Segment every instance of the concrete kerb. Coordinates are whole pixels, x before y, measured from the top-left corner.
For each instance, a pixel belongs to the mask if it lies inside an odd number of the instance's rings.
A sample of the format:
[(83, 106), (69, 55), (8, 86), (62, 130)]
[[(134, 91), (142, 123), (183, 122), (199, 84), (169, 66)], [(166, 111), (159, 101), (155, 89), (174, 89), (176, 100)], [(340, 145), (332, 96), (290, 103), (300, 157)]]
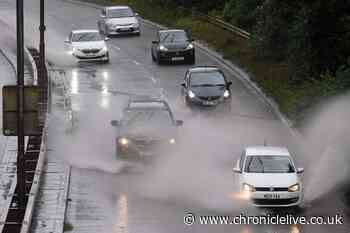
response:
[[(25, 233), (29, 232), (31, 222), (31, 218), (33, 213), (35, 200), (37, 196), (37, 193), (40, 182), (40, 178), (44, 164), (45, 158), (44, 154), (46, 153), (46, 149), (42, 150), (43, 146), (42, 144), (36, 171), (34, 177), (33, 184), (29, 196), (25, 214), (23, 221), (23, 224), (21, 229), (21, 233)], [(38, 77), (38, 73), (37, 68), (35, 62), (28, 49), (26, 47), (24, 50), (27, 58), (30, 62), (33, 75), (33, 82), (29, 84), (37, 84)], [(6, 206), (6, 211), (3, 207), (2, 213), (7, 213), (0, 216), (0, 232), (2, 231), (4, 224), (6, 220), (8, 209), (12, 198), (8, 198), (8, 202)], [(0, 51), (8, 61), (11, 65), (14, 70), (15, 78), (17, 74), (15, 63), (16, 65), (14, 56), (12, 58), (7, 55), (7, 53), (0, 49)], [(8, 197), (12, 197), (15, 190), (16, 184), (15, 180), (11, 185)]]

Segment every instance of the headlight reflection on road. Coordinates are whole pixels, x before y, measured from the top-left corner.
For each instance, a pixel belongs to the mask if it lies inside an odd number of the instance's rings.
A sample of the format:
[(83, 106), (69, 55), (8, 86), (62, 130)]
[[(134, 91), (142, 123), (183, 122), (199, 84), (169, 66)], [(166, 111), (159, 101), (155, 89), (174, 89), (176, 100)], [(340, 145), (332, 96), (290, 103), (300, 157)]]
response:
[(107, 109), (109, 108), (110, 101), (109, 90), (107, 85), (105, 84), (103, 84), (102, 89), (102, 93), (101, 102), (100, 104), (102, 108)]
[(300, 233), (300, 231), (297, 225), (291, 225), (291, 228), (290, 233)]
[(104, 80), (107, 81), (109, 79), (109, 75), (107, 71), (104, 71), (102, 74)]
[(116, 223), (114, 226), (114, 233), (128, 233), (128, 199), (126, 194), (120, 194), (117, 201), (116, 218)]
[(71, 93), (74, 94), (78, 94), (79, 90), (78, 72), (79, 71), (73, 70), (72, 73), (72, 77), (70, 87), (71, 85)]
[(251, 194), (250, 196), (250, 192), (244, 191), (240, 192), (233, 192), (228, 195), (229, 198), (235, 201), (246, 201), (250, 200)]

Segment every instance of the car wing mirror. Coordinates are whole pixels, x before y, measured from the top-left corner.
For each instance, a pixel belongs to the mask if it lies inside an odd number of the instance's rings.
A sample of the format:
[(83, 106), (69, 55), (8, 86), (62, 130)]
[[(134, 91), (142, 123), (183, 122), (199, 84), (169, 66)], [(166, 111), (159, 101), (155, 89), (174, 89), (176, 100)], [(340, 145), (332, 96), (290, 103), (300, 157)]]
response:
[(139, 13), (135, 13), (134, 16), (137, 17), (139, 16)]
[(234, 173), (241, 173), (242, 172), (240, 168), (238, 167), (234, 167), (233, 170)]
[(101, 14), (100, 17), (101, 18), (106, 18), (106, 15)]
[(230, 87), (232, 85), (232, 81), (228, 81), (230, 82), (227, 82), (227, 86)]
[(69, 44), (71, 42), (69, 41), (71, 40), (68, 39), (64, 40), (64, 42), (65, 43)]
[(181, 120), (176, 120), (176, 126), (182, 126), (184, 122)]
[(300, 174), (304, 172), (304, 168), (297, 168), (297, 173)]
[(111, 39), (109, 37), (105, 37), (104, 40), (105, 41), (107, 41)]
[(186, 84), (185, 83), (181, 83), (181, 86), (184, 88), (186, 88)]
[(119, 126), (120, 122), (117, 120), (112, 120), (111, 123), (111, 125), (116, 127)]

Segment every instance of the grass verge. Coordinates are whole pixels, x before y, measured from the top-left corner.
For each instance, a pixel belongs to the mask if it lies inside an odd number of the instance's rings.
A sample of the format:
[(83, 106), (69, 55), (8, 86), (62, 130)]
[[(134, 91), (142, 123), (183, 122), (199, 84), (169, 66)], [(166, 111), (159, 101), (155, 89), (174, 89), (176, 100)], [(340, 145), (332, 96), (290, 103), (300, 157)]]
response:
[(72, 231), (74, 228), (72, 224), (70, 223), (64, 223), (63, 232), (65, 232)]

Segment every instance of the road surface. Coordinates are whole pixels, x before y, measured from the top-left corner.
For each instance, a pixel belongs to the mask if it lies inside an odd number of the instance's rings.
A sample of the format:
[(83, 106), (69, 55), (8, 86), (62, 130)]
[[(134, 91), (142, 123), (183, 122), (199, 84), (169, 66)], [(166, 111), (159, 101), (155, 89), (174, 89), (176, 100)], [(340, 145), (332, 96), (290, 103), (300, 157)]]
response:
[[(233, 165), (245, 145), (262, 145), (265, 141), (270, 145), (278, 145), (287, 146), (295, 156), (298, 166), (306, 167), (305, 180), (312, 180), (308, 172), (316, 158), (304, 154), (286, 126), (276, 117), (271, 108), (245, 87), (230, 71), (223, 68), (227, 76), (233, 81), (232, 90), (232, 113), (228, 116), (208, 114), (198, 114), (188, 111), (179, 97), (181, 81), (189, 65), (157, 65), (152, 62), (150, 51), (151, 42), (154, 38), (157, 29), (152, 25), (142, 24), (142, 37), (123, 37), (113, 38), (108, 42), (111, 60), (110, 64), (77, 63), (69, 54), (63, 43), (71, 29), (95, 29), (99, 11), (93, 8), (60, 0), (48, 0), (46, 4), (47, 24), (47, 60), (57, 67), (66, 71), (69, 83), (75, 120), (71, 132), (65, 133), (63, 125), (57, 125), (56, 133), (51, 132), (49, 136), (54, 143), (49, 146), (55, 156), (59, 156), (72, 166), (67, 217), (66, 221), (72, 224), (74, 232), (177, 232), (276, 232), (280, 233), (289, 232), (347, 232), (347, 225), (226, 225), (198, 225), (186, 226), (183, 222), (184, 215), (189, 212), (199, 215), (238, 215), (243, 212), (253, 215), (262, 215), (272, 211), (268, 210), (242, 207), (241, 201), (232, 197), (234, 178), (232, 172)], [(143, 166), (139, 164), (128, 164), (115, 160), (114, 149), (114, 133), (109, 121), (118, 118), (129, 94), (152, 94), (164, 92), (175, 112), (176, 118), (186, 121), (182, 129), (183, 142), (176, 151), (166, 151), (167, 156), (156, 161), (150, 166)], [(297, 215), (304, 216), (345, 214), (340, 192), (320, 192), (308, 200)], [(25, 0), (25, 36), (27, 44), (38, 45), (39, 1)], [(15, 2), (7, 0), (0, 0), (0, 20), (14, 28), (15, 22)], [(196, 65), (221, 65), (209, 55), (198, 49)], [(317, 185), (310, 184), (310, 189)]]

